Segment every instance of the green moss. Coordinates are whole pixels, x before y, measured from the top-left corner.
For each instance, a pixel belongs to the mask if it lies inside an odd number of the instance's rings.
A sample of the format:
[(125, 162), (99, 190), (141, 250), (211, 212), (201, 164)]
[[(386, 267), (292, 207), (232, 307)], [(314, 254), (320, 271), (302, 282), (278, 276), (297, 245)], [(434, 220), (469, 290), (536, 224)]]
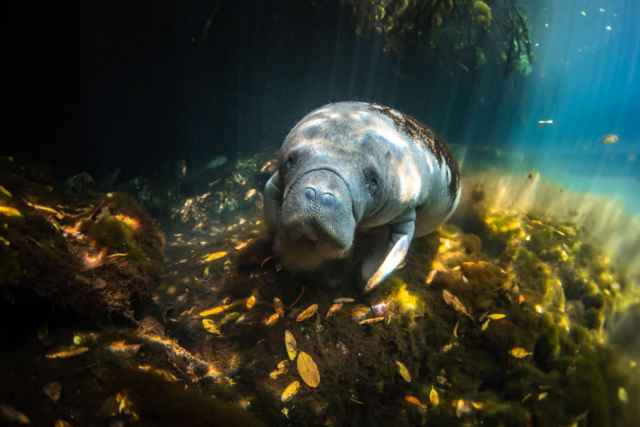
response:
[(588, 426), (593, 426), (606, 427), (610, 425), (609, 410), (609, 402), (607, 386), (599, 368), (597, 354), (588, 352), (579, 355), (575, 362), (575, 367), (569, 370), (568, 374), (568, 381), (566, 393), (569, 398), (567, 400), (567, 410), (571, 416), (576, 417), (587, 413)]
[(541, 318), (540, 325), (541, 332), (536, 342), (534, 352), (534, 357), (538, 366), (548, 372), (552, 368), (560, 353), (560, 333), (559, 328), (551, 315), (546, 314)]

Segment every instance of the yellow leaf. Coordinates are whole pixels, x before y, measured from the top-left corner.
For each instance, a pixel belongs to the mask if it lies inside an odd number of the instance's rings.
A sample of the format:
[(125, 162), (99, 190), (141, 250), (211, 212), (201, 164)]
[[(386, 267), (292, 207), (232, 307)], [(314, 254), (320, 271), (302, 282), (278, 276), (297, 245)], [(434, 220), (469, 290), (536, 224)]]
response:
[(207, 332), (217, 336), (222, 336), (222, 335), (218, 327), (215, 322), (209, 319), (202, 319), (202, 325), (203, 327)]
[(11, 217), (21, 217), (22, 215), (19, 210), (16, 209), (11, 207), (5, 206), (0, 206), (0, 214)]
[(90, 348), (82, 346), (83, 347), (74, 347), (50, 353), (45, 355), (46, 358), (51, 359), (58, 359), (74, 357), (87, 352)]
[(251, 309), (255, 306), (257, 299), (255, 295), (250, 295), (252, 296), (248, 297), (245, 303), (245, 305), (246, 309), (250, 310)]
[(510, 352), (511, 356), (519, 359), (524, 358), (532, 354), (525, 349), (521, 347), (515, 347), (510, 350)]
[(140, 223), (137, 219), (127, 215), (121, 214), (115, 214), (114, 218), (125, 225), (134, 230), (136, 230), (140, 227)]
[(277, 322), (279, 320), (280, 316), (278, 313), (274, 313), (267, 318), (264, 319), (264, 321), (265, 325), (270, 326), (271, 326)]
[(484, 403), (476, 401), (472, 401), (471, 404), (474, 409), (478, 410), (482, 410), (484, 407)]
[(150, 365), (146, 364), (138, 364), (138, 369), (155, 375), (168, 382), (177, 382), (178, 378), (172, 373), (166, 370), (154, 367)]
[(318, 304), (312, 304), (304, 310), (297, 316), (296, 321), (300, 322), (305, 320), (315, 315), (318, 309)]
[(116, 396), (116, 401), (118, 404), (118, 412), (121, 414), (127, 414), (131, 416), (135, 420), (139, 419), (139, 417), (135, 411), (134, 406), (132, 401), (124, 390), (117, 393)]
[(325, 317), (328, 318), (330, 317), (338, 311), (343, 308), (343, 303), (335, 303), (331, 305), (328, 310)]
[(64, 420), (59, 419), (54, 421), (54, 427), (72, 427), (72, 424)]
[(277, 366), (275, 370), (271, 371), (269, 375), (271, 379), (276, 379), (287, 372), (288, 368), (289, 361), (285, 360), (281, 360), (283, 361), (278, 362)]
[(493, 313), (488, 315), (488, 318), (492, 320), (498, 320), (503, 319), (507, 317), (506, 314), (500, 313)]
[(273, 304), (274, 310), (280, 317), (284, 317), (285, 311), (284, 304), (280, 298), (274, 296), (273, 300)]
[(298, 351), (297, 347), (297, 343), (295, 338), (293, 334), (288, 330), (285, 330), (284, 335), (285, 341), (285, 345), (286, 349), (289, 359), (293, 361), (296, 357)]
[(4, 186), (0, 185), (0, 193), (1, 193), (5, 195), (10, 198), (12, 198), (12, 196), (11, 192), (8, 191)]
[(430, 392), (429, 393), (429, 399), (432, 405), (434, 406), (438, 406), (439, 404), (439, 395), (437, 391), (432, 385)]
[(488, 328), (491, 319), (487, 318), (483, 323), (481, 327), (481, 330), (484, 331)]
[(319, 386), (320, 380), (320, 376), (319, 371), (316, 364), (310, 355), (306, 353), (301, 351), (298, 356), (297, 361), (297, 366), (298, 372), (301, 377), (306, 384), (310, 387), (314, 388)]
[(230, 304), (224, 304), (226, 305), (217, 306), (203, 311), (198, 314), (202, 317), (206, 317), (218, 314), (223, 312), (233, 306)]
[(30, 201), (25, 201), (26, 204), (31, 207), (37, 210), (48, 213), (52, 214), (61, 221), (64, 217), (64, 215), (58, 211), (50, 207), (29, 202)]
[(399, 375), (408, 383), (412, 381), (411, 375), (407, 367), (401, 362), (397, 360), (395, 362), (397, 366)]
[(386, 318), (383, 316), (379, 316), (377, 317), (369, 318), (358, 321), (359, 326), (360, 325), (364, 325), (376, 323), (383, 321)]
[(298, 393), (300, 386), (300, 382), (296, 380), (289, 384), (284, 390), (281, 395), (281, 400), (282, 402), (286, 402), (290, 400)]
[(226, 257), (227, 253), (226, 251), (220, 251), (216, 252), (212, 252), (207, 254), (202, 257), (203, 262), (212, 262), (220, 259)]

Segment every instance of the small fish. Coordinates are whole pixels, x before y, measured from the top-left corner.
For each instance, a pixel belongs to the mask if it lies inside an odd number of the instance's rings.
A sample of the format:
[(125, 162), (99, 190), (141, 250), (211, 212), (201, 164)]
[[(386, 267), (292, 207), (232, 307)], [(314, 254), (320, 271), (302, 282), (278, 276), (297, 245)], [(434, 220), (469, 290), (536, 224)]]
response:
[(554, 124), (554, 120), (552, 119), (544, 119), (538, 121), (538, 126), (541, 127), (549, 126)]
[(618, 135), (616, 134), (607, 134), (601, 138), (601, 143), (606, 145), (610, 145), (618, 143), (620, 139)]
[(205, 169), (213, 169), (217, 168), (226, 164), (228, 160), (225, 156), (217, 156), (212, 159), (206, 164)]

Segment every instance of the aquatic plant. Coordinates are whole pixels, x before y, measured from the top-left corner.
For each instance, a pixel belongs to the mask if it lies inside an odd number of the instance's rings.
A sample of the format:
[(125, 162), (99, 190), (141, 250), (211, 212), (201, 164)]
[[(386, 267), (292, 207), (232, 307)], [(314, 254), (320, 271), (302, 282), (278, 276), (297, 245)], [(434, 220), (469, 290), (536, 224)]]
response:
[[(517, 71), (525, 75), (530, 72), (530, 65), (533, 61), (527, 18), (514, 0), (497, 1), (493, 0), (432, 0), (428, 1), (412, 0), (341, 0), (351, 8), (355, 17), (355, 30), (357, 34), (362, 35), (373, 32), (383, 35), (385, 51), (409, 56), (419, 54), (432, 57), (438, 63), (468, 71), (484, 66), (488, 62), (504, 67), (505, 72)], [(528, 68), (523, 64), (530, 64)]]

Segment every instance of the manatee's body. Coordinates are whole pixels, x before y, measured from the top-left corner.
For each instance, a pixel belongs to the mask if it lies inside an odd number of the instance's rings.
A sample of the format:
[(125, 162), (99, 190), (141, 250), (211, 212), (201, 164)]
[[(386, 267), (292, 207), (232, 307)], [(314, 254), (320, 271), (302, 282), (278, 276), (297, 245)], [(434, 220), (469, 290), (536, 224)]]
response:
[(430, 130), (413, 118), (388, 107), (362, 102), (342, 102), (327, 105), (308, 114), (289, 132), (279, 153), (279, 167), (265, 187), (265, 215), (267, 223), (275, 236), (275, 250), (289, 269), (313, 270), (326, 261), (349, 255), (359, 232), (371, 229), (388, 228), (385, 240), (372, 247), (362, 266), (362, 274), (367, 292), (377, 285), (403, 261), (412, 239), (430, 233), (454, 212), (460, 196), (460, 179), (457, 165), (447, 149)]

